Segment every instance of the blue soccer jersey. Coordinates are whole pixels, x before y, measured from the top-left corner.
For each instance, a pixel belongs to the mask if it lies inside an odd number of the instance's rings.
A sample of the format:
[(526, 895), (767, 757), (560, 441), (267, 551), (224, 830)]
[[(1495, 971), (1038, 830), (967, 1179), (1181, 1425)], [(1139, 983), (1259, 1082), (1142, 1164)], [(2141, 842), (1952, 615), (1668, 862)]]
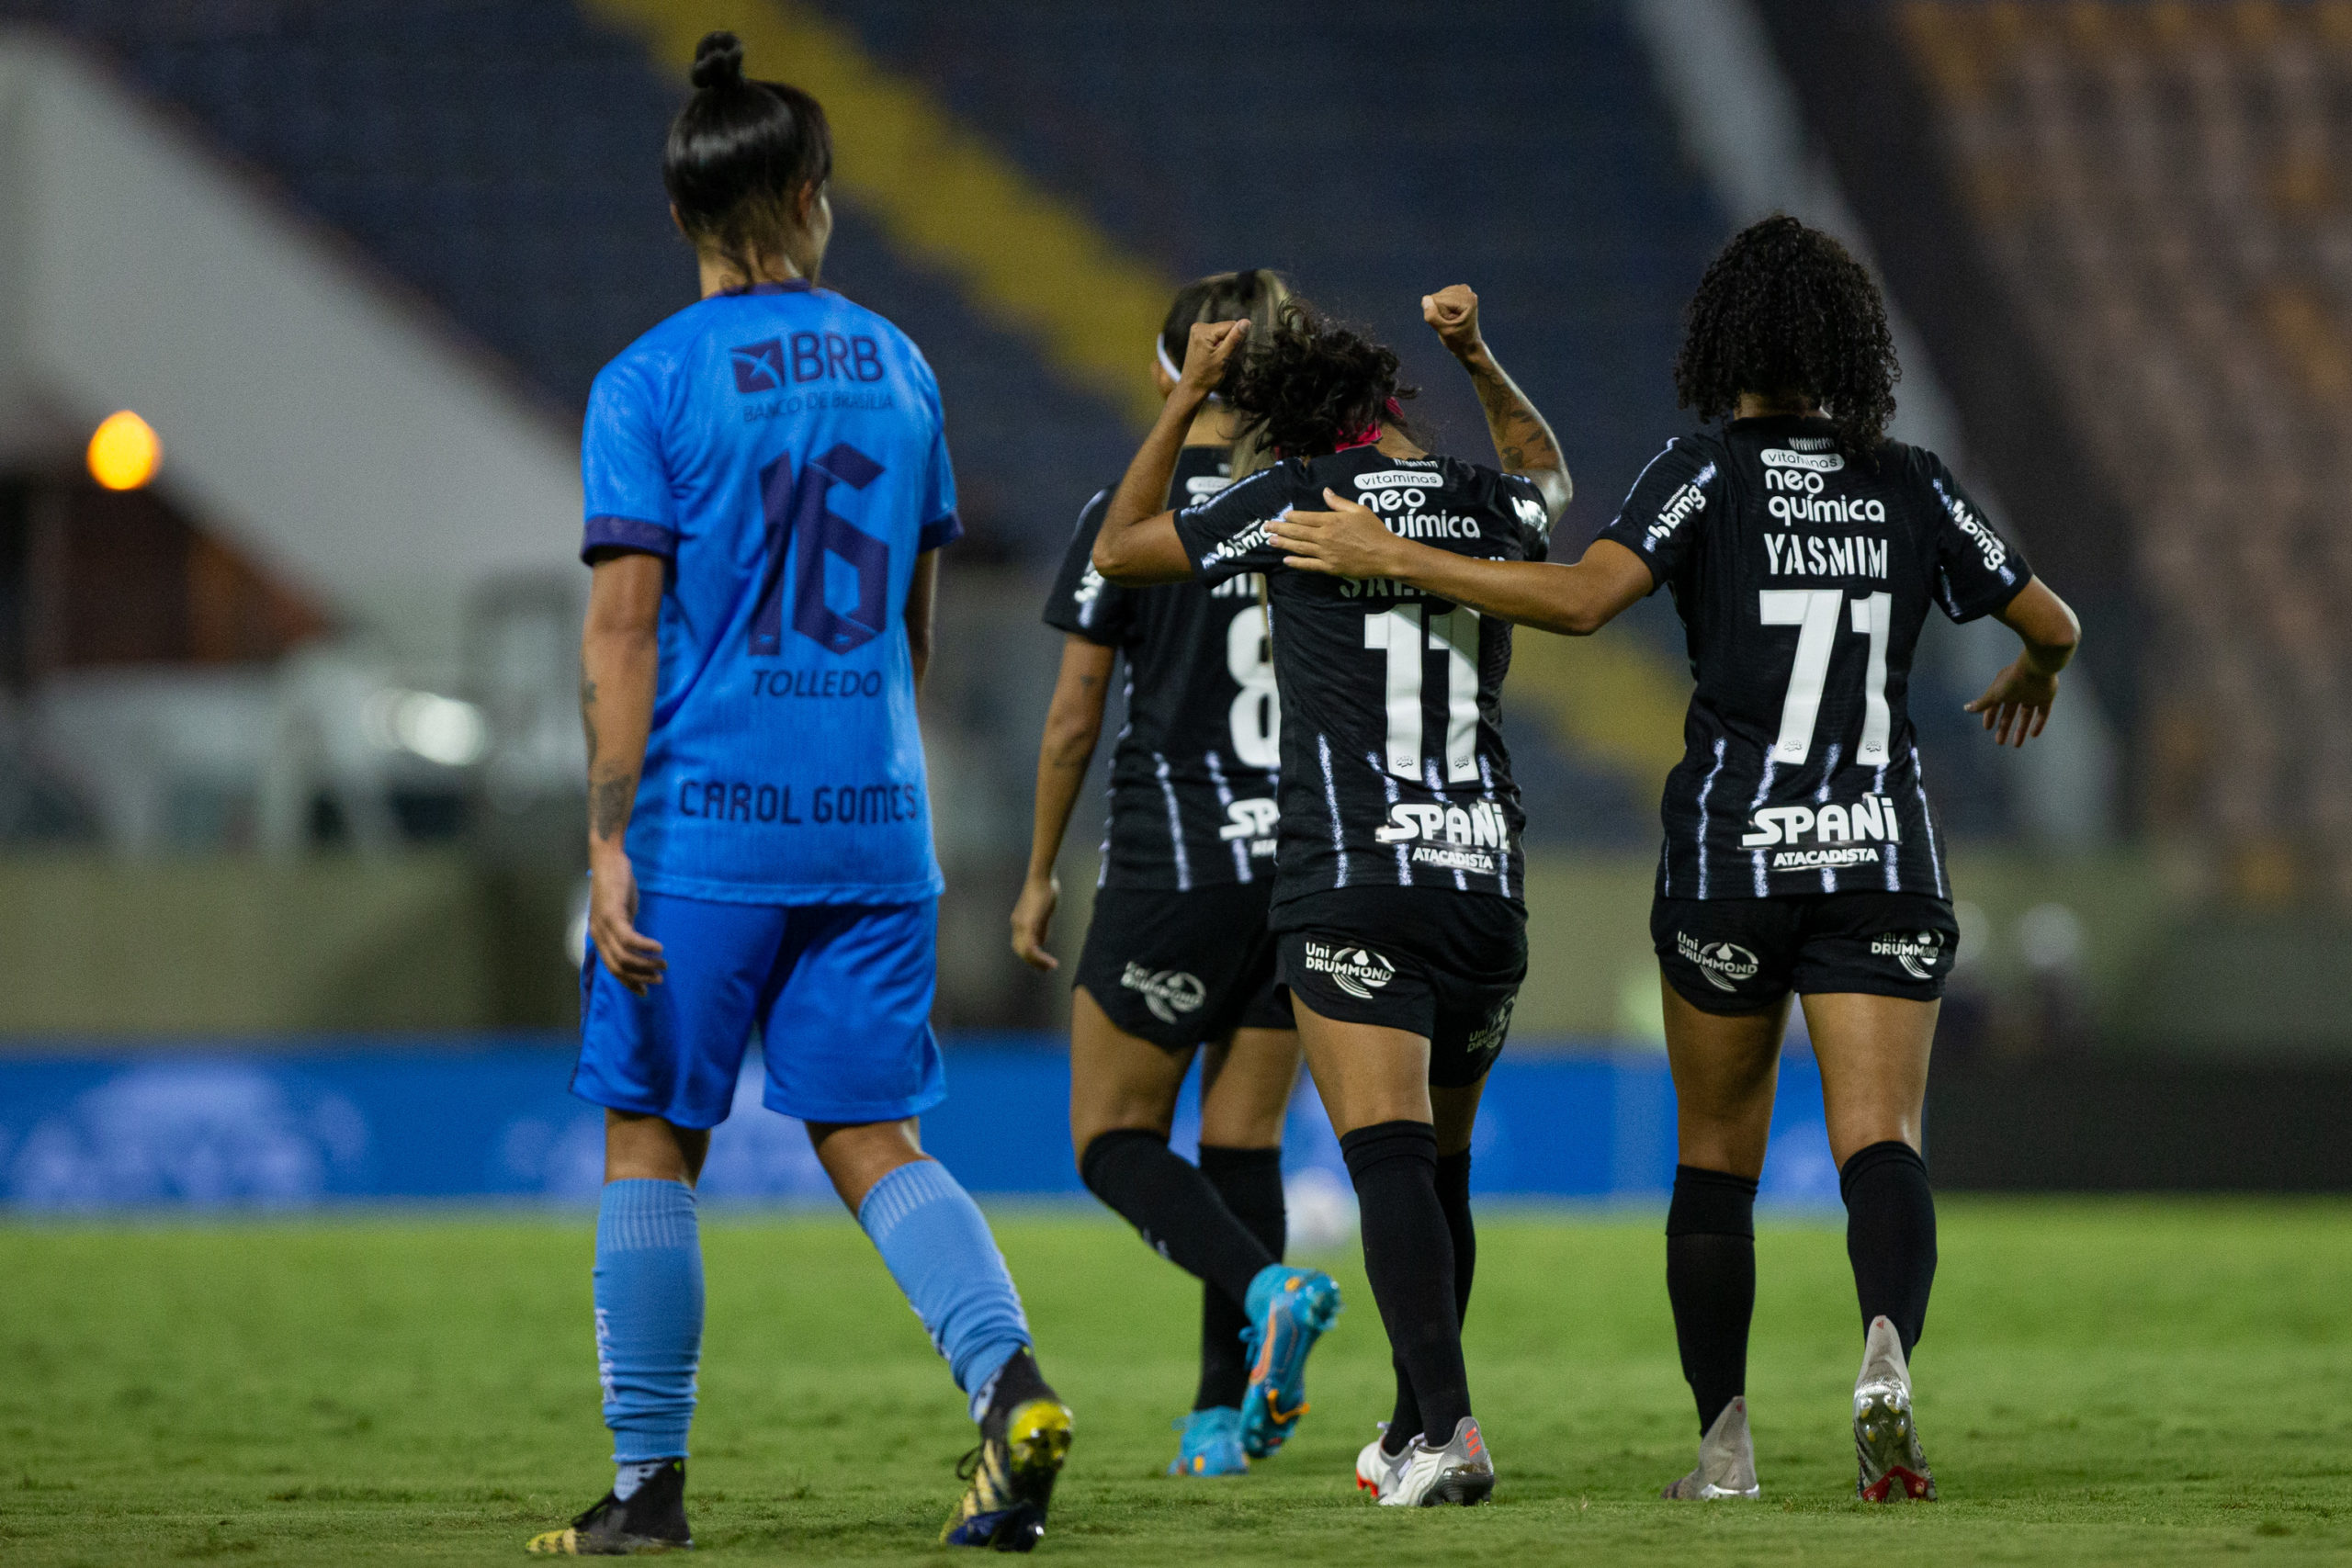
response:
[(917, 556), (961, 536), (935, 376), (912, 343), (887, 320), (829, 291), (797, 281), (709, 298), (680, 311), (639, 339), (596, 377), (582, 436), (586, 551), (615, 547), (657, 554), (670, 563), (660, 620), (660, 676), (650, 736), (626, 844), (640, 887), (683, 897), (763, 904), (894, 903), (934, 897), (941, 891), (903, 610)]

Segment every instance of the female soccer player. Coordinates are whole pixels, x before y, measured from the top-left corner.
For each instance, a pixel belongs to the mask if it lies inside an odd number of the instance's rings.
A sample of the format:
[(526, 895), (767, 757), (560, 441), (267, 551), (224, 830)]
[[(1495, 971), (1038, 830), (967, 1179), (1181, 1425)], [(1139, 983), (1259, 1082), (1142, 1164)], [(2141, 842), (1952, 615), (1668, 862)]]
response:
[(1703, 1432), (1697, 1468), (1666, 1490), (1671, 1499), (1758, 1496), (1743, 1389), (1754, 1286), (1752, 1206), (1765, 1154), (1790, 993), (1802, 998), (1822, 1077), (1866, 1343), (1852, 1408), (1860, 1496), (1873, 1501), (1936, 1495), (1913, 1421), (1908, 1360), (1922, 1330), (1936, 1259), (1934, 1205), (1919, 1146), (1929, 1045), (1957, 936), (1939, 840), (1905, 701), (1913, 650), (1931, 603), (1957, 622), (1994, 614), (2020, 636), (2024, 651), (1968, 706), (2003, 745), (2041, 734), (2080, 632), (2075, 617), (1930, 453), (1884, 439), (1897, 367), (1879, 291), (1833, 238), (1779, 216), (1736, 235), (1708, 270), (1693, 301), (1675, 377), (1683, 404), (1724, 427), (1673, 440), (1638, 479), (1620, 515), (1574, 566), (1496, 564), (1395, 538), (1343, 497), (1274, 527), (1294, 568), (1408, 583), (1517, 624), (1587, 636), (1660, 584), (1671, 587), (1696, 673), (1685, 758), (1669, 778), (1652, 935), (1660, 962), (1681, 1150), (1668, 1223), (1668, 1280), (1682, 1359)]
[[(1132, 584), (1268, 573), (1275, 675), (1283, 708), (1278, 864), (1271, 922), (1309, 1066), (1340, 1141), (1361, 1203), (1365, 1263), (1399, 1371), (1396, 1416), (1358, 1459), (1358, 1481), (1386, 1505), (1475, 1504), (1489, 1495), (1495, 1474), (1472, 1412), (1459, 1336), (1476, 1256), (1468, 1198), (1470, 1134), (1484, 1076), (1501, 1047), (1525, 964), (1521, 813), (1498, 727), (1498, 694), (1510, 660), (1510, 627), (1403, 583), (1284, 571), (1270, 527), (1287, 509), (1346, 489), (1400, 533), (1478, 560), (1517, 561), (1542, 553), (1550, 525), (1568, 500), (1568, 479), (1549, 429), (1484, 347), (1471, 291), (1456, 287), (1424, 300), (1424, 314), (1476, 383), (1508, 472), (1429, 454), (1404, 424), (1396, 355), (1294, 301), (1256, 342), (1247, 323), (1196, 325), (1179, 384), (1110, 504), (1093, 557), (1105, 579)], [(1264, 441), (1283, 461), (1182, 511), (1159, 511), (1190, 422), (1221, 383), (1246, 435)]]
[(693, 93), (670, 129), (663, 172), (676, 222), (697, 254), (703, 299), (654, 328), (598, 375), (583, 441), (585, 558), (594, 569), (582, 655), (589, 772), (592, 951), (583, 968), (582, 1043), (573, 1091), (606, 1109), (606, 1159), (594, 1281), (599, 1363), (618, 1473), (612, 1490), (565, 1529), (533, 1539), (534, 1551), (609, 1555), (691, 1545), (682, 1493), (704, 1310), (695, 1189), (713, 1126), (728, 1115), (750, 1032), (763, 1034), (768, 1108), (804, 1121), (820, 1161), (945, 1356), (982, 1431), (971, 1483), (944, 1533), (950, 1543), (1026, 1550), (1035, 1543), (1070, 1437), (1070, 1415), (1039, 1376), (1020, 1302), (982, 1216), (955, 1179), (919, 1148), (916, 1117), (944, 1095), (933, 1030), (938, 871), (914, 696), (929, 655), (937, 549), (960, 536), (935, 378), (913, 344), (888, 321), (815, 285), (831, 231), (831, 135), (821, 107), (798, 88), (745, 79), (734, 35), (712, 33), (697, 48)]
[[(1060, 892), (1053, 870), (1077, 793), (1093, 753), (1114, 658), (1125, 654), (1130, 717), (1116, 744), (1102, 871), (1073, 991), (1071, 1125), (1083, 1179), (1159, 1252), (1204, 1280), (1200, 1379), (1171, 1474), (1235, 1475), (1282, 1443), (1305, 1410), (1300, 1377), (1306, 1350), (1340, 1308), (1329, 1277), (1281, 1265), (1286, 1235), (1280, 1143), (1300, 1050), (1265, 922), (1272, 890), (1280, 713), (1269, 656), (1266, 610), (1256, 574), (1133, 591), (1104, 582), (1090, 558), (1112, 491), (1102, 491), (1082, 511), (1044, 619), (1068, 635), (1040, 752), (1030, 871), (1012, 918), (1013, 952), (1041, 971), (1057, 966), (1045, 946)], [(1158, 343), (1154, 373), (1165, 398), (1194, 322), (1239, 320), (1269, 327), (1290, 290), (1277, 273), (1257, 270), (1204, 277), (1175, 296)], [(1192, 419), (1165, 495), (1170, 506), (1208, 497), (1263, 460), (1233, 447), (1235, 415), (1215, 399)], [(1167, 1146), (1177, 1096), (1196, 1049), (1205, 1042), (1198, 1167)], [(1250, 1329), (1263, 1350), (1254, 1383), (1242, 1340)]]

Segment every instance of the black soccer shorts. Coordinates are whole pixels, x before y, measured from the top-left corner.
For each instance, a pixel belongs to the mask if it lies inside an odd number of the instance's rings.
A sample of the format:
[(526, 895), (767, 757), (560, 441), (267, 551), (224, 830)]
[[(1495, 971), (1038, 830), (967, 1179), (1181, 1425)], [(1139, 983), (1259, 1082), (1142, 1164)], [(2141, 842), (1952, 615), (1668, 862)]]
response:
[(1501, 897), (1447, 890), (1366, 888), (1356, 894), (1325, 893), (1302, 899), (1279, 918), (1280, 976), (1299, 1003), (1323, 1018), (1408, 1031), (1430, 1041), (1430, 1084), (1436, 1088), (1465, 1088), (1484, 1078), (1503, 1048), (1526, 965), (1523, 909)]
[(1106, 887), (1099, 890), (1075, 977), (1119, 1029), (1167, 1049), (1180, 1050), (1223, 1038), (1237, 1028), (1289, 1029), (1295, 1027), (1289, 998), (1277, 982), (1274, 945), (1266, 927), (1272, 878), (1253, 883), (1214, 886), (1185, 891)]
[(1958, 931), (1951, 902), (1923, 893), (1854, 892), (1710, 900), (1657, 897), (1650, 919), (1653, 942), (1667, 979), (1686, 1001), (1706, 1012), (1745, 1014), (1773, 1006), (1788, 994), (1864, 993), (1931, 1002), (1941, 997), (1958, 949)]

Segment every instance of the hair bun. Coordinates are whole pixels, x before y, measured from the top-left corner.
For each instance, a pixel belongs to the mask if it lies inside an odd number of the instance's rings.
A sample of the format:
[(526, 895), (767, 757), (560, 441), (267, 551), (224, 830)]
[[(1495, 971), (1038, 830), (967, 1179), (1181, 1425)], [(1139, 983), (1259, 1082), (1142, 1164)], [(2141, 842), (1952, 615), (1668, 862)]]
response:
[(707, 34), (698, 43), (690, 73), (690, 83), (696, 90), (714, 90), (741, 85), (744, 82), (742, 43), (733, 32), (721, 30)]

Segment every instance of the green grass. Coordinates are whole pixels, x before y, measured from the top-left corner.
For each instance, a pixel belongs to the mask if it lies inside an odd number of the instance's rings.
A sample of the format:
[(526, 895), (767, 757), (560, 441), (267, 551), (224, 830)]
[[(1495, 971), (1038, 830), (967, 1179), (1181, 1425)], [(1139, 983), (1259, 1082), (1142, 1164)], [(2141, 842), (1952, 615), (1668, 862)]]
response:
[[(1062, 1212), (1004, 1214), (999, 1234), (1026, 1293), (1046, 1368), (1079, 1412), (1079, 1441), (1043, 1552), (1069, 1562), (1392, 1562), (1456, 1552), (1509, 1563), (2165, 1562), (2352, 1559), (2352, 1208), (2342, 1204), (1975, 1202), (1944, 1206), (1941, 1277), (1917, 1371), (1923, 1434), (1945, 1498), (1939, 1505), (1873, 1509), (1855, 1504), (1845, 1405), (1860, 1343), (1840, 1233), (1829, 1227), (1767, 1227), (1750, 1384), (1766, 1503), (1666, 1506), (1655, 1492), (1690, 1464), (1696, 1423), (1674, 1359), (1657, 1223), (1488, 1213), (1467, 1344), (1477, 1407), (1501, 1475), (1493, 1506), (1402, 1515), (1357, 1501), (1350, 1464), (1390, 1393), (1385, 1339), (1354, 1260), (1335, 1266), (1352, 1304), (1313, 1363), (1314, 1411), (1289, 1449), (1244, 1481), (1167, 1480), (1170, 1419), (1188, 1404), (1196, 1297), (1190, 1283), (1108, 1220)], [(90, 1228), (0, 1226), (0, 1562), (515, 1561), (526, 1533), (561, 1522), (607, 1483), (589, 1336), (589, 1222), (470, 1218)], [(690, 1502), (704, 1550), (735, 1562), (922, 1561), (955, 1490), (949, 1469), (971, 1437), (945, 1373), (855, 1227), (830, 1214), (779, 1222), (719, 1216), (706, 1225), (710, 1310)]]

